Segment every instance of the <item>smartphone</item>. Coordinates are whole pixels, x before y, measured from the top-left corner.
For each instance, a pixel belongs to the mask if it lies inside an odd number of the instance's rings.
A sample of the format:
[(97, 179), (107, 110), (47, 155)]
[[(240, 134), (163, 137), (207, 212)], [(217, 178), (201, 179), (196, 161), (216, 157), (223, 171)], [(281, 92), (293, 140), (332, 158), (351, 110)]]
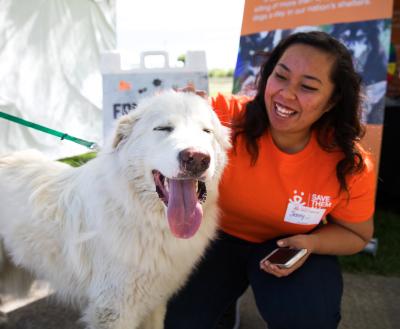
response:
[(307, 253), (307, 249), (282, 248), (277, 248), (269, 254), (263, 259), (262, 259), (260, 263), (264, 262), (266, 260), (282, 268), (289, 268), (299, 260)]

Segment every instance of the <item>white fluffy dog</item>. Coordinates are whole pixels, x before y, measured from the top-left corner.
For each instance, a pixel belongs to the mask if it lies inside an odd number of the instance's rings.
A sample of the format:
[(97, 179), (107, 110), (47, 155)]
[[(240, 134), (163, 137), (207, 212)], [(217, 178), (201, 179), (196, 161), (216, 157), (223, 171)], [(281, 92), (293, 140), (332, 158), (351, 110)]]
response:
[(48, 160), (36, 152), (21, 152), (0, 158), (0, 238), (13, 263), (29, 270), (39, 277), (48, 280), (64, 300), (78, 300), (83, 306), (83, 320), (90, 329), (162, 328), (167, 299), (182, 286), (215, 233), (218, 213), (217, 206), (218, 184), (227, 159), (226, 152), (230, 146), (228, 130), (222, 126), (207, 101), (193, 94), (169, 91), (144, 101), (133, 111), (119, 120), (113, 139), (96, 158), (77, 168)]

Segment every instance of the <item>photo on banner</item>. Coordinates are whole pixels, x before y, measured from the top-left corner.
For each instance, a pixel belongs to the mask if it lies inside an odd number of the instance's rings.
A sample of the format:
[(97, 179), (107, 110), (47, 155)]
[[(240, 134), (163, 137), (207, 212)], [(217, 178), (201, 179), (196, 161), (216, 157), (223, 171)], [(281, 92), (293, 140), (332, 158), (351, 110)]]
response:
[(388, 76), (388, 65), (390, 54), (393, 8), (393, 0), (334, 0), (330, 1), (310, 0), (246, 0), (245, 4), (241, 34), (238, 55), (234, 75), (233, 93), (254, 96), (256, 91), (256, 80), (260, 67), (268, 57), (268, 53), (276, 46), (281, 39), (295, 32), (317, 30), (327, 32), (344, 43), (352, 53), (356, 69), (362, 78), (364, 95), (364, 99), (362, 107), (362, 119), (366, 126), (366, 135), (363, 140), (363, 145), (373, 153), (377, 161), (377, 169), (379, 164)]
[(335, 24), (316, 26), (304, 26), (291, 29), (269, 31), (241, 36), (239, 49), (234, 76), (234, 86), (233, 93), (238, 94), (255, 95), (256, 88), (255, 81), (261, 65), (267, 58), (269, 53), (277, 44), (283, 38), (295, 32), (317, 30), (327, 32), (344, 43), (352, 53), (357, 72), (361, 75), (366, 96), (363, 106), (362, 122), (373, 124), (382, 124), (384, 117), (385, 98), (387, 83), (387, 65), (389, 56), (391, 23), (390, 19), (349, 23)]

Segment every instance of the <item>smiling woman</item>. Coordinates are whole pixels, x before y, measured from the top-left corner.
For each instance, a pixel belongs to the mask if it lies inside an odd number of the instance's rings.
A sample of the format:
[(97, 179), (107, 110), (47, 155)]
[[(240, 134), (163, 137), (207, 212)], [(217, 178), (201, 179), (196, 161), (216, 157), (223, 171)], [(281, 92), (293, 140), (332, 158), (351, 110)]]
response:
[[(331, 80), (331, 74), (334, 58), (329, 54), (307, 45), (299, 44), (292, 46), (284, 53), (267, 81), (264, 97), (270, 124), (270, 131), (276, 145), (283, 151), (287, 153), (295, 153), (303, 149), (309, 142), (311, 126), (315, 122), (334, 105), (331, 100), (334, 86)], [(303, 56), (297, 56), (300, 52)]]

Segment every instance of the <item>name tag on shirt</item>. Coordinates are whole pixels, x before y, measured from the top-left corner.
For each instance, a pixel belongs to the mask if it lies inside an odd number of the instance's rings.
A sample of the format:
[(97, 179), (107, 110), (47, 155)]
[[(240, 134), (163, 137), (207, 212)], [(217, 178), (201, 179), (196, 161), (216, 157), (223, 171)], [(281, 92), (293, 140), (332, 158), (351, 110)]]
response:
[(284, 219), (285, 222), (302, 225), (309, 225), (318, 224), (321, 220), (324, 214), (325, 209), (314, 208), (305, 206), (301, 204), (289, 202)]

